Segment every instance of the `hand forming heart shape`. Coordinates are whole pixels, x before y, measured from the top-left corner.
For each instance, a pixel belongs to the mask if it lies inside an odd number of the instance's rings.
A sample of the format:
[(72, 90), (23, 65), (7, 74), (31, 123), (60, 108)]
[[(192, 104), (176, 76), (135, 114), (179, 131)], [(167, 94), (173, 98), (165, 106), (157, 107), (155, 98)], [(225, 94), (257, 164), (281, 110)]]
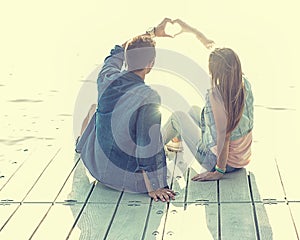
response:
[(165, 28), (165, 32), (166, 34), (171, 36), (174, 37), (182, 33), (183, 31), (182, 27), (177, 23), (171, 22), (167, 22)]
[(165, 18), (155, 29), (155, 35), (158, 37), (169, 37), (173, 38), (178, 35), (184, 32), (191, 32), (195, 34), (197, 38), (201, 41), (206, 48), (211, 49), (215, 43), (211, 40), (206, 38), (202, 33), (196, 30), (181, 20), (179, 19), (173, 20), (169, 18)]

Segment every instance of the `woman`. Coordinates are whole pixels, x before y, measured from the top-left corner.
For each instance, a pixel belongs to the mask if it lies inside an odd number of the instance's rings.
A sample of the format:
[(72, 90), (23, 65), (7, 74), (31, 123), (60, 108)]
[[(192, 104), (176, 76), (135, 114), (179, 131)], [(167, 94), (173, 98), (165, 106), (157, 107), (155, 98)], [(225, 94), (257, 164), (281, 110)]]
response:
[[(200, 108), (195, 107), (187, 114), (180, 112), (175, 112), (170, 118), (163, 129), (163, 134), (166, 143), (172, 140), (171, 145), (167, 144), (167, 148), (174, 150), (174, 146), (180, 145), (181, 136), (193, 154), (203, 167), (203, 171), (192, 178), (194, 181), (217, 180), (221, 178), (227, 172), (231, 172), (244, 167), (250, 162), (253, 121), (253, 97), (250, 84), (242, 73), (241, 64), (237, 54), (232, 50), (228, 48), (215, 49), (209, 56), (209, 70), (211, 77), (211, 87), (206, 96), (205, 105), (201, 112)], [(207, 47), (211, 47), (213, 42), (207, 39), (204, 35), (181, 20), (177, 19), (172, 22), (177, 23), (183, 28), (179, 34), (186, 31), (192, 33)], [(178, 150), (181, 150), (179, 146)]]

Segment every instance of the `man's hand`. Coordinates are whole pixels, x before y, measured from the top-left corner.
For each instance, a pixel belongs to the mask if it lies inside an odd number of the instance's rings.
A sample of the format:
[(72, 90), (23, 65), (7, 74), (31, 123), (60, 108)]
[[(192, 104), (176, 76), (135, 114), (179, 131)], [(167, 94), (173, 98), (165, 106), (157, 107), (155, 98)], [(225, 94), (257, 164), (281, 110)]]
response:
[(212, 172), (206, 172), (199, 174), (198, 174), (191, 179), (194, 181), (211, 181), (218, 180), (222, 178), (224, 174), (217, 172), (219, 171), (216, 171)]
[(154, 191), (148, 193), (148, 195), (156, 201), (161, 200), (163, 202), (168, 202), (171, 200), (169, 199), (175, 200), (175, 195), (176, 195), (174, 191), (170, 189), (161, 188)]
[(169, 37), (173, 38), (174, 37), (170, 35), (165, 32), (166, 24), (168, 23), (172, 23), (172, 20), (168, 18), (165, 18), (155, 29), (155, 36), (160, 37)]

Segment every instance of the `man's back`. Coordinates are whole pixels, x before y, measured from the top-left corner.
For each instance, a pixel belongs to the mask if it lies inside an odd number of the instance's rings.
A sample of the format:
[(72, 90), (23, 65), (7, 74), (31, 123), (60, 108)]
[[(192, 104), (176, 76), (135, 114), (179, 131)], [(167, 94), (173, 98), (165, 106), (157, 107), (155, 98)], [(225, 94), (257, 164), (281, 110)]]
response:
[[(123, 72), (125, 73), (117, 77), (117, 79), (110, 81), (110, 83), (99, 97), (96, 121), (96, 126), (97, 138), (106, 156), (117, 166), (127, 171), (134, 172), (137, 168), (137, 163), (136, 159), (137, 155), (137, 136), (138, 132), (137, 125), (146, 124), (147, 120), (140, 116), (140, 112), (146, 105), (150, 111), (147, 112), (148, 118), (152, 115), (157, 115), (156, 125), (160, 123), (160, 115), (153, 112), (157, 111), (160, 104), (160, 98), (158, 94), (148, 86), (144, 82), (139, 76), (131, 72)], [(148, 133), (141, 137), (148, 139)]]
[(162, 188), (167, 186), (166, 177), (166, 160), (160, 130), (161, 118), (161, 114), (159, 110), (160, 104), (160, 96), (155, 91), (145, 84), (144, 80), (137, 73), (126, 71), (121, 71), (124, 59), (124, 49), (117, 46), (111, 51), (111, 55), (107, 57), (97, 80), (98, 86), (98, 105), (96, 113), (81, 138), (82, 140), (79, 144), (84, 143), (81, 152), (82, 159), (92, 175), (101, 182), (112, 187), (119, 189), (137, 192), (147, 192), (143, 175), (143, 171), (146, 173), (151, 184), (154, 189)]

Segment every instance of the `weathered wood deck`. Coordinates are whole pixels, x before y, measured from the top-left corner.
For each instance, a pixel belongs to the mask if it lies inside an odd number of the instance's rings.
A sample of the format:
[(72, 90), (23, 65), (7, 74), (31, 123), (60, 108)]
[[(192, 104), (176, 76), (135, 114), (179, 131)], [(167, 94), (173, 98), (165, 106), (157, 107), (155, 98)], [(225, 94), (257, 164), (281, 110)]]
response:
[(45, 144), (40, 146), (20, 164), (15, 164), (3, 171), (3, 176), (0, 180), (0, 240), (43, 239), (109, 239), (113, 240), (126, 239), (134, 240), (145, 239), (226, 239), (234, 240), (241, 239), (299, 239), (300, 223), (300, 196), (299, 191), (287, 192), (284, 183), (289, 184), (288, 178), (284, 179), (275, 160), (270, 160), (267, 178), (257, 162), (257, 171), (250, 172), (245, 169), (226, 175), (222, 180), (211, 182), (194, 182), (189, 180), (197, 171), (199, 167), (195, 162), (182, 174), (181, 169), (186, 169), (184, 157), (192, 157), (187, 153), (169, 153), (168, 165), (170, 186), (177, 192), (176, 200), (169, 203), (154, 202), (146, 195), (114, 191), (95, 181), (87, 174), (78, 154), (74, 153), (73, 146), (65, 143), (54, 145)]

